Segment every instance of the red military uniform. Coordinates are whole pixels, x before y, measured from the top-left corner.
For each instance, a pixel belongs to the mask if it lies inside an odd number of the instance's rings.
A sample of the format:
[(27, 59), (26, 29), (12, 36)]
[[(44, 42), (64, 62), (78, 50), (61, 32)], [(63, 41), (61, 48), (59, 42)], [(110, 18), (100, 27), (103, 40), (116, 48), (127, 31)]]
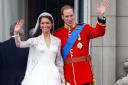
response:
[[(105, 33), (105, 27), (106, 27), (105, 25), (101, 25), (98, 23), (97, 23), (95, 28), (92, 27), (88, 24), (85, 25), (80, 34), (80, 38), (82, 39), (78, 40), (80, 39), (77, 39), (74, 45), (67, 56), (66, 59), (68, 59), (81, 56), (85, 56), (89, 55), (89, 43), (90, 39), (97, 38), (95, 37), (103, 36)], [(66, 64), (64, 66), (64, 70), (65, 80), (70, 83), (72, 84), (70, 85), (80, 85), (88, 83), (93, 82), (93, 74), (90, 63), (89, 61), (81, 61), (83, 62), (78, 62)], [(71, 33), (75, 28), (76, 26), (74, 28), (70, 28), (72, 29), (70, 30), (65, 27), (62, 27), (55, 32), (54, 35), (60, 38), (61, 40), (61, 49), (63, 49), (67, 40)], [(80, 42), (81, 42), (83, 46), (82, 47), (80, 50), (77, 45)]]

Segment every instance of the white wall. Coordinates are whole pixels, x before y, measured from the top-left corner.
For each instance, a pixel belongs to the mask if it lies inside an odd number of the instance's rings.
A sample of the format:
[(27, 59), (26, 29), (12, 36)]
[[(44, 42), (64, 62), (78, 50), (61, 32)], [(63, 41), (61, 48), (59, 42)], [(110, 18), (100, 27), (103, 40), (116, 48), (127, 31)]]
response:
[(9, 28), (11, 24), (15, 22), (19, 19), (24, 18), (25, 13), (24, 12), (25, 8), (23, 7), (25, 7), (24, 4), (24, 0), (0, 0), (0, 42), (3, 41), (7, 40), (9, 37)]
[[(93, 66), (95, 74), (96, 82), (97, 80), (97, 85), (115, 85), (115, 66), (116, 60), (115, 62), (116, 58), (116, 0), (109, 0), (110, 2), (109, 8), (107, 9), (107, 13), (105, 13), (105, 15), (107, 18), (107, 22), (106, 33), (104, 37), (99, 38), (92, 40), (92, 49), (91, 47), (92, 52), (92, 56)], [(97, 21), (97, 17), (96, 8), (97, 4), (101, 4), (99, 3), (103, 1), (104, 0), (91, 0), (91, 20), (92, 26), (96, 26), (95, 25)]]
[(122, 76), (126, 76), (125, 75), (123, 68), (123, 62), (124, 62), (127, 57), (128, 59), (128, 37), (127, 39), (128, 33), (128, 10), (127, 12), (128, 6), (128, 0), (117, 0), (117, 47), (116, 52), (117, 50), (117, 56), (115, 57), (117, 57), (116, 61), (117, 59), (116, 66), (117, 64), (116, 69), (116, 78), (118, 79), (122, 77)]

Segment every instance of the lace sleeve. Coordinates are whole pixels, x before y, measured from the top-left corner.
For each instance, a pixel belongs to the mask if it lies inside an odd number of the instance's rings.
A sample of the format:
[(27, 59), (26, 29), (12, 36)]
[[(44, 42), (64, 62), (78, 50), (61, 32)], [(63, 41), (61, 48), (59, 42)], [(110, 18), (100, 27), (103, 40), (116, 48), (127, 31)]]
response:
[(65, 82), (64, 74), (63, 67), (64, 64), (63, 61), (60, 51), (61, 51), (61, 40), (58, 45), (59, 45), (58, 53), (56, 59), (56, 65), (58, 68), (62, 82)]
[(19, 34), (19, 33), (14, 32), (15, 38), (15, 40), (16, 46), (21, 48), (30, 47), (34, 46), (36, 43), (34, 39), (35, 38), (31, 38), (26, 41), (21, 41)]

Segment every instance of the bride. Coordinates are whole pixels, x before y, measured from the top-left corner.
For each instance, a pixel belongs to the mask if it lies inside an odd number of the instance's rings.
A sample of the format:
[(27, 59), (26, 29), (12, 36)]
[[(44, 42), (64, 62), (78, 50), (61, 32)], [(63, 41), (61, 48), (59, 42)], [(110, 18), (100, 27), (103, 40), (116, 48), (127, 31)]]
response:
[(26, 41), (21, 41), (20, 39), (19, 32), (23, 25), (24, 21), (22, 20), (21, 20), (16, 24), (14, 33), (15, 35), (15, 40), (17, 47), (23, 48), (28, 47), (29, 47), (29, 53), (27, 67), (26, 71), (25, 76), (22, 82), (22, 85), (60, 85), (65, 82), (63, 71), (63, 62), (62, 58), (60, 54), (60, 49), (61, 43), (60, 39), (59, 39), (51, 34), (50, 31), (50, 30), (54, 30), (54, 21), (52, 15), (46, 12), (43, 13), (39, 15), (41, 16), (39, 16), (35, 27), (32, 35), (34, 36)]

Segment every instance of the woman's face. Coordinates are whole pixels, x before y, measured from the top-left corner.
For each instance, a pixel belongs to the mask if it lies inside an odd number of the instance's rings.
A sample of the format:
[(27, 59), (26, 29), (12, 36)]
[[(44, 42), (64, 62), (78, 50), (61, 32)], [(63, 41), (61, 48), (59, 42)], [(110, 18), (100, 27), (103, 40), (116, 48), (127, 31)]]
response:
[(41, 29), (43, 33), (50, 33), (51, 27), (52, 29), (52, 24), (50, 20), (48, 18), (42, 17), (40, 23), (40, 29)]

